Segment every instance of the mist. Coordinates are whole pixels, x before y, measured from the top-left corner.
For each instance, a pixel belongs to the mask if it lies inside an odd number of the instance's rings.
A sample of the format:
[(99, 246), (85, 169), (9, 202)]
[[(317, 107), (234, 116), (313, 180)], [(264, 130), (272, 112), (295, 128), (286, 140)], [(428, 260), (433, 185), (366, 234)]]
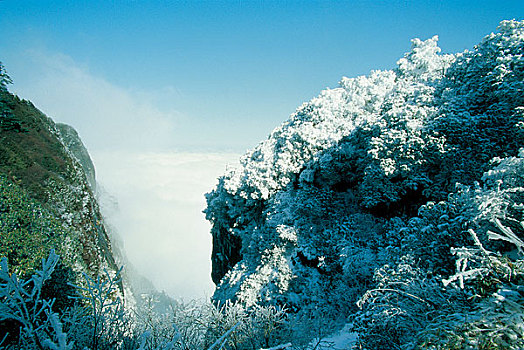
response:
[(211, 190), (218, 176), (225, 172), (225, 164), (233, 164), (238, 158), (238, 154), (218, 153), (188, 153), (174, 152), (152, 153), (97, 153), (93, 154), (99, 183), (116, 198), (118, 203), (114, 207), (101, 205), (114, 235), (121, 238), (124, 250), (129, 260), (140, 274), (150, 279), (159, 290), (163, 290), (175, 298), (189, 299), (210, 297), (214, 289), (210, 276), (211, 270), (211, 244), (210, 225), (205, 219), (202, 211), (205, 207), (204, 193)]
[[(211, 243), (210, 226), (202, 212), (205, 207), (205, 193), (211, 191), (228, 164), (236, 163), (241, 153), (236, 151), (223, 151), (224, 144), (210, 147), (214, 139), (224, 138), (219, 129), (206, 133), (199, 122), (191, 122), (192, 117), (175, 109), (180, 93), (175, 87), (160, 87), (156, 90), (143, 91), (119, 86), (91, 72), (87, 67), (60, 53), (34, 50), (28, 50), (8, 69), (14, 81), (11, 91), (32, 102), (53, 120), (71, 125), (78, 131), (94, 162), (99, 190), (106, 198), (102, 200), (101, 209), (113, 237), (137, 272), (146, 277), (159, 289), (176, 298), (192, 299), (211, 296), (214, 286), (211, 280)], [(206, 139), (208, 144), (198, 142), (199, 138)]]

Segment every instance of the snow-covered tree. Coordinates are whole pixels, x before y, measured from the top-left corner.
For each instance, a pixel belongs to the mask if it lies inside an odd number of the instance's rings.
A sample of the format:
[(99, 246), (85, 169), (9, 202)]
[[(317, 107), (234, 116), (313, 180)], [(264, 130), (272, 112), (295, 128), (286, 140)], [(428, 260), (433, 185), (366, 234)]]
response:
[(0, 89), (4, 89), (5, 90), (7, 85), (11, 84), (12, 82), (11, 78), (9, 76), (6, 71), (4, 66), (3, 65), (1, 61), (0, 64)]
[[(509, 166), (524, 145), (524, 105), (523, 82), (524, 22), (502, 21), (498, 29), (470, 51), (454, 55), (441, 55), (436, 36), (425, 41), (414, 39), (411, 51), (398, 61), (397, 68), (391, 71), (375, 71), (366, 76), (342, 79), (338, 88), (323, 91), (318, 97), (304, 104), (263, 142), (244, 156), (239, 167), (226, 173), (207, 197), (206, 216), (212, 222), (214, 279), (218, 284), (214, 297), (215, 301), (236, 300), (247, 305), (287, 305), (298, 318), (318, 310), (315, 316), (345, 323), (349, 315), (358, 315), (357, 329), (362, 333), (361, 343), (370, 348), (379, 348), (392, 341), (407, 348), (421, 344), (420, 327), (431, 327), (432, 317), (445, 317), (454, 304), (460, 311), (478, 304), (462, 301), (463, 291), (441, 282), (456, 273), (456, 248), (477, 249), (469, 230), (476, 232), (485, 250), (506, 254), (513, 243), (519, 247), (524, 238), (518, 229), (521, 218), (516, 214), (521, 191), (504, 172), (513, 173), (513, 179), (522, 177), (520, 168)], [(383, 342), (372, 343), (373, 335), (384, 335)], [(443, 300), (451, 305), (449, 309), (435, 307)], [(507, 220), (508, 212), (517, 217)]]

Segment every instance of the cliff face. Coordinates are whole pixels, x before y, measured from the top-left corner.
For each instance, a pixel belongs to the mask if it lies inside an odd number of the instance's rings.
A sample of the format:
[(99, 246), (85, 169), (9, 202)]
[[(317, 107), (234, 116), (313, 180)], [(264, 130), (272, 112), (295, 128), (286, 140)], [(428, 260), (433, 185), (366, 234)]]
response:
[(74, 157), (79, 163), (87, 179), (89, 186), (94, 193), (96, 190), (96, 177), (95, 168), (93, 163), (87, 150), (75, 129), (67, 124), (57, 123), (56, 126), (59, 131), (61, 139), (66, 147), (71, 153)]
[[(291, 310), (303, 312), (318, 310), (336, 317), (356, 311), (356, 302), (367, 290), (384, 288), (379, 282), (389, 270), (408, 261), (429, 276), (451, 276), (455, 271), (455, 258), (450, 248), (473, 244), (467, 228), (485, 232), (479, 236), (486, 247), (495, 247), (487, 238), (488, 216), (507, 214), (502, 207), (491, 207), (489, 215), (482, 211), (473, 188), (483, 186), (494, 196), (493, 168), (503, 160), (518, 162), (519, 148), (524, 146), (524, 22), (501, 22), (498, 33), (489, 35), (471, 51), (455, 55), (440, 55), (436, 37), (425, 41), (413, 40), (412, 50), (399, 60), (397, 68), (391, 71), (374, 71), (370, 75), (351, 79), (343, 78), (338, 88), (324, 91), (316, 98), (304, 104), (263, 142), (242, 157), (241, 166), (221, 176), (215, 189), (207, 195), (206, 218), (212, 222), (213, 250), (213, 279), (218, 286), (213, 298), (218, 301), (237, 300), (246, 304), (285, 304)], [(500, 178), (500, 189), (513, 180)], [(522, 198), (512, 197), (510, 202), (518, 206)], [(521, 214), (514, 212), (515, 219), (519, 219)]]
[(8, 92), (4, 85), (0, 87), (0, 256), (8, 256), (10, 267), (24, 275), (30, 274), (34, 269), (40, 266), (41, 258), (46, 257), (50, 249), (55, 249), (60, 256), (64, 268), (73, 276), (78, 277), (81, 271), (95, 277), (105, 269), (117, 271), (108, 235), (104, 227), (98, 205), (93, 194), (95, 188), (94, 167), (86, 150), (74, 129), (66, 125), (57, 125), (30, 103)]

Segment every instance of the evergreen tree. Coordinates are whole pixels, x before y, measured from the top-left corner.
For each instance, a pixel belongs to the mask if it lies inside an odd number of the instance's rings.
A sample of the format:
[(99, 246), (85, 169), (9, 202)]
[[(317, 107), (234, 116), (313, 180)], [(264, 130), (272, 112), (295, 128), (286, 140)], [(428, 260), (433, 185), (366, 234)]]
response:
[(0, 62), (0, 89), (5, 90), (8, 84), (12, 84), (12, 80), (11, 79), (7, 73), (1, 61)]

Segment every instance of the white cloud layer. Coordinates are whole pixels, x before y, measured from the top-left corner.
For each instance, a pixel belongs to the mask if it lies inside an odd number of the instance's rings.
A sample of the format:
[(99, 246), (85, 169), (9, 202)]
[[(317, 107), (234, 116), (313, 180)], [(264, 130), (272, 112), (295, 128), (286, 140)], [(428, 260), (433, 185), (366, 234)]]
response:
[(97, 152), (93, 154), (99, 180), (104, 187), (109, 189), (119, 202), (117, 211), (109, 215), (110, 224), (117, 228), (117, 232), (122, 238), (125, 251), (129, 259), (141, 274), (147, 277), (160, 289), (175, 297), (181, 297), (185, 300), (211, 296), (214, 288), (210, 277), (211, 269), (210, 259), (211, 253), (211, 245), (210, 224), (206, 221), (202, 211), (205, 207), (204, 193), (210, 191), (216, 183), (216, 178), (226, 170), (226, 164), (234, 164), (240, 156), (235, 154), (168, 153)]

